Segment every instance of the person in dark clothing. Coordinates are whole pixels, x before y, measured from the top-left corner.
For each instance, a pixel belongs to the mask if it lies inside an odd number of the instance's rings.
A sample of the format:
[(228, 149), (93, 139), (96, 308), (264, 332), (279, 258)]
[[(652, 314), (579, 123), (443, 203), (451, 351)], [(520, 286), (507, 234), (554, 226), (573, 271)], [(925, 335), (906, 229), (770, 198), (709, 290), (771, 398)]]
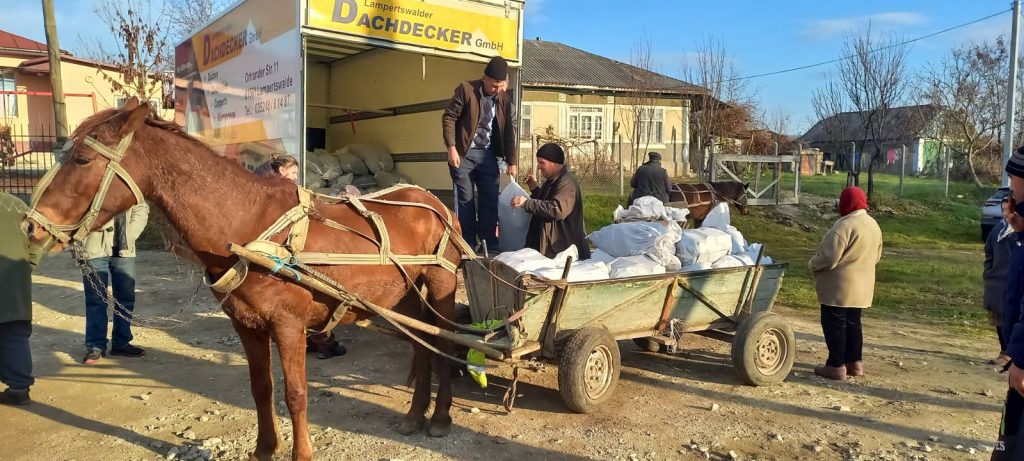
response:
[(548, 142), (537, 151), (537, 168), (546, 181), (540, 186), (531, 173), (526, 179), (527, 184), (532, 193), (530, 199), (520, 196), (513, 198), (511, 207), (520, 208), (532, 215), (526, 239), (526, 246), (537, 250), (548, 257), (552, 257), (576, 244), (580, 260), (590, 259), (591, 254), (585, 231), (582, 197), (578, 183), (574, 175), (565, 165), (565, 156), (561, 146)]
[[(499, 171), (498, 159), (502, 158), (508, 163), (507, 174), (515, 178), (518, 172), (518, 142), (515, 131), (517, 125), (512, 97), (507, 93), (508, 63), (497, 55), (488, 64), (481, 79), (461, 83), (455, 90), (442, 117), (443, 140), (447, 148), (449, 168), (456, 192), (456, 210), (464, 239), (471, 245), (477, 245), (478, 239), (494, 252), (498, 246), (497, 236)], [(474, 186), (478, 195), (479, 213), (474, 200)]]
[(635, 200), (641, 197), (648, 196), (652, 196), (658, 199), (663, 203), (669, 202), (669, 195), (672, 186), (666, 170), (661, 165), (662, 156), (656, 152), (648, 152), (649, 160), (638, 168), (631, 181), (630, 185), (634, 189), (629, 198), (628, 205), (632, 205)]
[(1013, 153), (1005, 168), (1010, 177), (1011, 194), (1004, 209), (1004, 220), (1016, 235), (1017, 240), (1011, 246), (1010, 264), (1006, 276), (1006, 286), (1003, 302), (1002, 330), (1006, 343), (1006, 355), (1010, 357), (1010, 361), (1003, 369), (1009, 371), (1007, 396), (1003, 410), (998, 439), (991, 457), (992, 461), (1017, 461), (1024, 460), (1024, 444), (1018, 445), (1018, 434), (1024, 420), (1024, 349), (1024, 322), (1021, 318), (1021, 306), (1024, 295), (1024, 251), (1021, 241), (1024, 236), (1024, 147), (1020, 147)]
[[(1011, 359), (1005, 354), (1006, 346), (1006, 339), (1001, 326), (1005, 292), (1007, 285), (1007, 274), (1009, 269), (1012, 249), (1018, 240), (1005, 220), (990, 232), (986, 240), (983, 277), (984, 281), (984, 288), (983, 305), (988, 314), (990, 324), (995, 327), (1000, 347), (1000, 354), (989, 363), (1004, 367)], [(1004, 215), (1011, 213), (1007, 202), (1003, 202)]]
[(30, 345), (29, 341), (32, 331), (31, 271), (37, 266), (41, 253), (40, 249), (31, 247), (25, 234), (19, 227), (26, 210), (24, 202), (12, 195), (0, 191), (0, 379), (7, 387), (0, 395), (0, 405), (23, 405), (31, 403), (30, 388), (34, 383)]

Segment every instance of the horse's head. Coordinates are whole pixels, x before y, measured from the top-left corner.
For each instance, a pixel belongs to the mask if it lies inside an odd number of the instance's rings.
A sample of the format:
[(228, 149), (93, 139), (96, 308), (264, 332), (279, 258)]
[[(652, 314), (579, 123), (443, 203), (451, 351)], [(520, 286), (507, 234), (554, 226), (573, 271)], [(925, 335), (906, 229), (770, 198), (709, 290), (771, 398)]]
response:
[(141, 165), (139, 140), (134, 134), (144, 125), (152, 110), (149, 105), (132, 98), (124, 107), (101, 112), (85, 120), (72, 135), (63, 155), (38, 183), (32, 197), (31, 207), (21, 225), (34, 245), (54, 246), (57, 251), (73, 240), (81, 240), (86, 234), (101, 227), (117, 215), (144, 199), (142, 193), (150, 181)]
[(736, 207), (739, 212), (744, 215), (747, 214), (747, 191), (750, 183), (743, 183), (735, 181), (720, 181), (711, 183), (711, 185), (719, 199), (727, 202)]

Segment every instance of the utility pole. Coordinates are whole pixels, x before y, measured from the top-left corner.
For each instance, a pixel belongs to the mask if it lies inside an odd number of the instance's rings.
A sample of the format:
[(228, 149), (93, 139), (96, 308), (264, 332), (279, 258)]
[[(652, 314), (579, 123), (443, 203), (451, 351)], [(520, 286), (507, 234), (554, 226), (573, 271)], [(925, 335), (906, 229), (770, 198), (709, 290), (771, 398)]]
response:
[(53, 0), (42, 0), (45, 30), (48, 52), (50, 71), (50, 77), (55, 123), (56, 149), (62, 149), (68, 137), (68, 127), (63, 88), (59, 45)]
[[(1003, 154), (1001, 167), (1006, 165), (1013, 151), (1014, 120), (1017, 90), (1018, 54), (1018, 45), (1020, 37), (1020, 26), (1019, 22), (1021, 11), (1021, 5), (1020, 0), (1013, 0), (1013, 15), (1010, 48), (1007, 107), (1005, 122), (1005, 130), (1003, 140)], [(999, 168), (1002, 172), (1001, 183), (1003, 187), (1009, 187), (1009, 178), (1004, 168)]]

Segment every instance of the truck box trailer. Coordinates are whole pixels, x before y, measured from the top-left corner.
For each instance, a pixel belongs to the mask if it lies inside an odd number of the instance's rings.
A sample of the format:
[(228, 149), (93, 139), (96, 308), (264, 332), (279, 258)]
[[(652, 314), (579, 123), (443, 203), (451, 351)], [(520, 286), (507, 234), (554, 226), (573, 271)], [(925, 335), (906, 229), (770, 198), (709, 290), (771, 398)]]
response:
[(394, 161), (394, 172), (444, 197), (451, 197), (452, 187), (441, 130), (441, 114), (455, 87), (462, 81), (480, 78), (486, 61), (499, 54), (510, 63), (509, 92), (521, 94), (518, 77), (521, 60), (523, 1), (511, 0), (244, 0), (230, 7), (175, 48), (175, 121), (220, 153), (255, 170), (275, 153), (294, 155), (302, 163), (300, 182), (311, 182), (309, 164), (317, 159), (310, 152), (333, 153), (355, 143), (389, 151)]

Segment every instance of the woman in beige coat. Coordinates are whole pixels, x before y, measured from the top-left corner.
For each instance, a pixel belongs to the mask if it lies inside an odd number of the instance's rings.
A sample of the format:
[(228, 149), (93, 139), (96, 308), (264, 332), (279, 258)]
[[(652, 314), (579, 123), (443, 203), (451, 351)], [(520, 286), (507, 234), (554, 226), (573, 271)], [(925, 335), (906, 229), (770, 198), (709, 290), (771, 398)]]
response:
[(864, 374), (862, 356), (863, 338), (861, 324), (861, 310), (871, 306), (873, 299), (876, 266), (882, 255), (882, 234), (877, 222), (867, 214), (867, 197), (863, 190), (857, 187), (848, 187), (841, 194), (839, 209), (841, 216), (825, 236), (815, 256), (810, 260), (809, 265), (814, 276), (818, 300), (821, 305), (821, 321), (825, 340), (829, 353), (826, 365), (815, 367), (815, 373), (828, 379), (843, 380), (850, 376), (860, 376)]

